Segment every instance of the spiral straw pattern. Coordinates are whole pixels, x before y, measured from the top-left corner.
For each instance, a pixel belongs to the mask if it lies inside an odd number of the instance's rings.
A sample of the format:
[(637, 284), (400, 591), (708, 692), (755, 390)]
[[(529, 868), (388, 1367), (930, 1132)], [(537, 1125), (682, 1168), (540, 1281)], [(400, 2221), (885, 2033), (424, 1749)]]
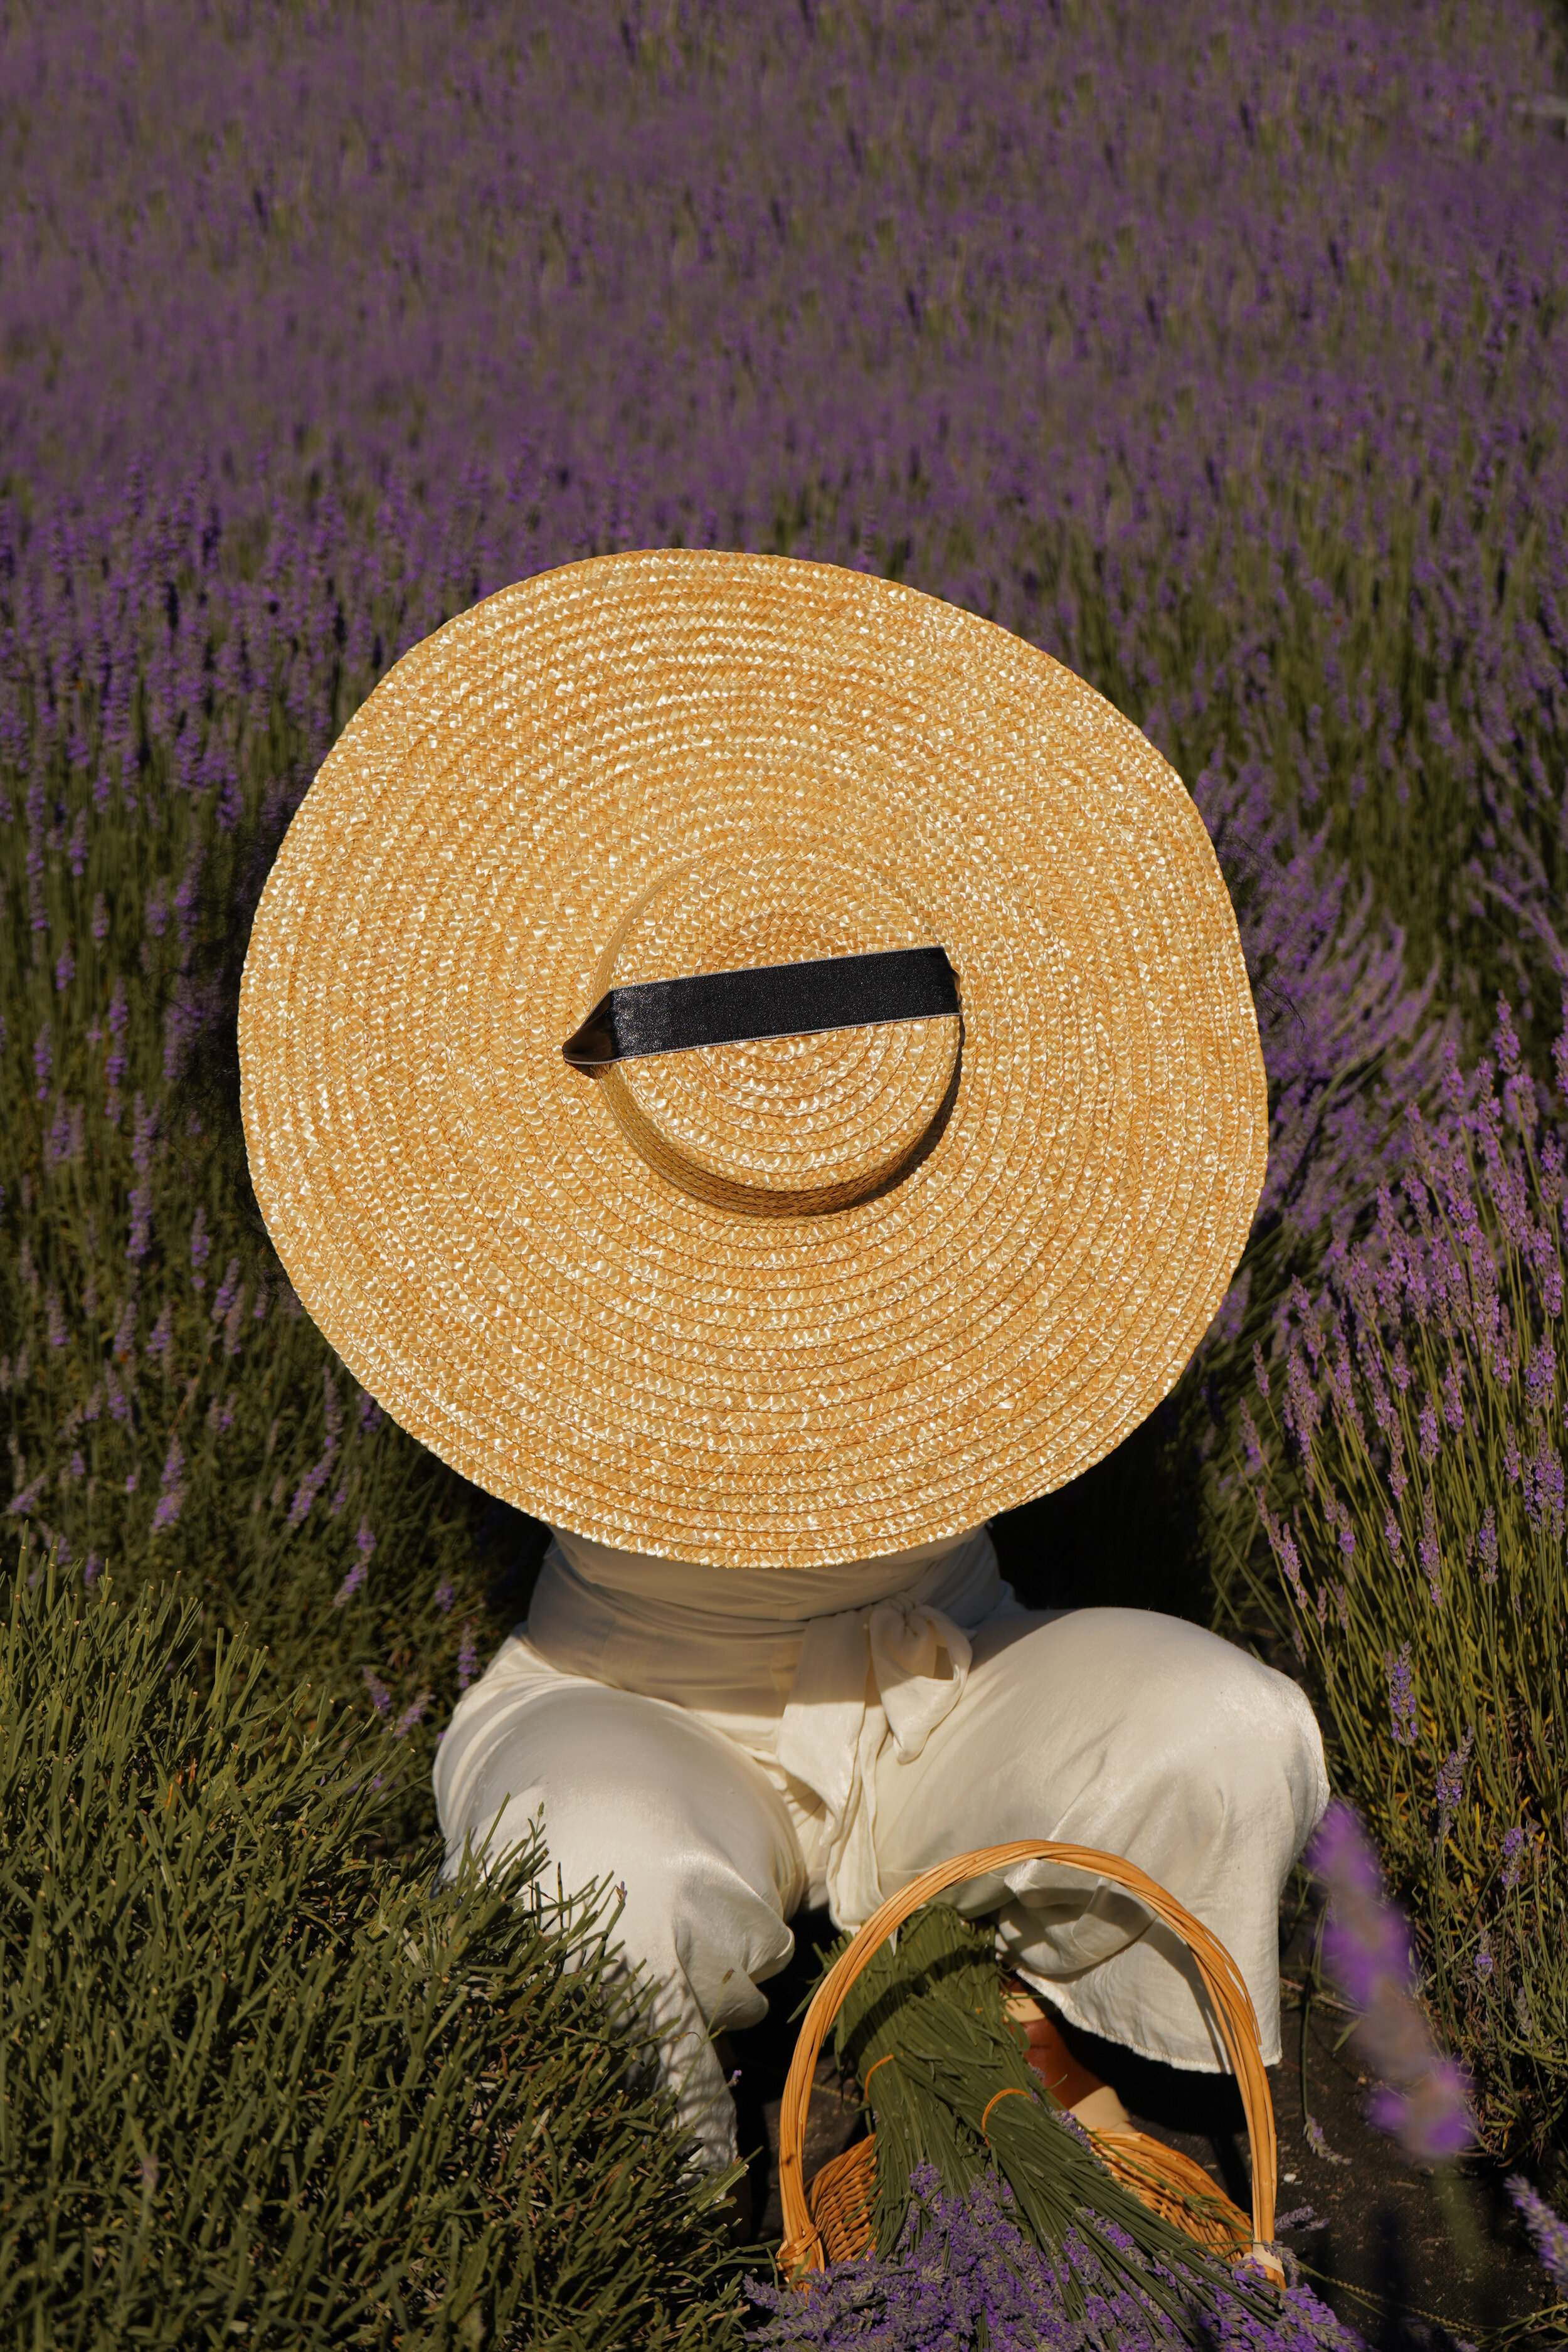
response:
[[(1233, 914), (1206, 835), (1179, 780), (1134, 726), (1051, 658), (974, 615), (879, 578), (786, 559), (667, 550), (599, 558), (544, 573), (487, 599), (405, 655), (347, 727), (297, 813), (261, 899), (243, 981), (240, 1029), (246, 1129), (257, 1197), (300, 1297), (361, 1382), (413, 1433), (480, 1486), (548, 1519), (626, 1549), (733, 1567), (808, 1566), (888, 1551), (961, 1529), (1066, 1481), (1110, 1449), (1170, 1390), (1226, 1288), (1264, 1177), (1267, 1109), (1256, 1024)], [(934, 941), (957, 971), (963, 1016), (658, 1055), (593, 1076), (566, 1066), (560, 1045), (610, 984)]]

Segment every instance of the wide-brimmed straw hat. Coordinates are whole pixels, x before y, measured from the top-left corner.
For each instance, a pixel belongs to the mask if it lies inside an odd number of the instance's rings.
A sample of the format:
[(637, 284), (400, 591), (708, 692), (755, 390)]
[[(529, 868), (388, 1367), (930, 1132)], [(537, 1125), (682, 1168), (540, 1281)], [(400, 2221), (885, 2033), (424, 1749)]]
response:
[(356, 1377), (406, 1429), (479, 1485), (552, 1521), (630, 1550), (742, 1568), (818, 1565), (876, 1555), (961, 1530), (1068, 1480), (1113, 1447), (1173, 1385), (1229, 1282), (1265, 1173), (1266, 1097), (1256, 1023), (1232, 909), (1203, 824), (1175, 773), (1131, 722), (1047, 655), (973, 614), (879, 578), (787, 559), (670, 550), (605, 557), (552, 571), (489, 597), (404, 656), (344, 730), (294, 818), (259, 904), (240, 998), (244, 1114), (255, 1190), (284, 1265), (308, 1309)]

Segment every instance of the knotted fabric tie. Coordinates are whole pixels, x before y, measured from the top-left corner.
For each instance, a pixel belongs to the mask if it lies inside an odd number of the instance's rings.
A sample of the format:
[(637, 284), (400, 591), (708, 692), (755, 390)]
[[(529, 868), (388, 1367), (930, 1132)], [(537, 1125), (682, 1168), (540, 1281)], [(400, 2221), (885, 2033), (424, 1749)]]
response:
[(862, 1610), (809, 1621), (778, 1738), (776, 1755), (784, 1770), (821, 1796), (827, 1816), (833, 1913), (839, 1921), (868, 1914), (879, 1899), (874, 1844), (875, 1810), (870, 1778), (878, 1756), (889, 1738), (900, 1763), (920, 1756), (931, 1731), (958, 1706), (973, 1654), (968, 1635), (942, 1609), (903, 1596), (895, 1596)]

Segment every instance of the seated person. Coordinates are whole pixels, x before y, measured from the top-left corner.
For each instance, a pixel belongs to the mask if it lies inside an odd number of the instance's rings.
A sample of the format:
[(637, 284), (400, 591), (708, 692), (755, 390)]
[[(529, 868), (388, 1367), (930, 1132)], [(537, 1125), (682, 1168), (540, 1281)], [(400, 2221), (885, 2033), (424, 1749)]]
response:
[[(457, 1707), (436, 1768), (448, 1869), (543, 1828), (565, 1884), (618, 1883), (625, 1963), (639, 1969), (681, 2122), (712, 2166), (732, 2157), (735, 2123), (713, 2037), (760, 2019), (802, 1904), (852, 1927), (931, 1863), (1010, 1838), (1058, 1838), (1122, 1854), (1167, 1888), (1230, 1949), (1252, 1994), (1266, 2060), (1278, 2057), (1277, 1904), (1327, 1795), (1318, 1727), (1293, 1684), (1196, 1626), (1134, 1609), (1026, 1610), (1000, 1578), (986, 1521), (1088, 1468), (1171, 1391), (1233, 1276), (1263, 1181), (1268, 1110), (1256, 1024), (1232, 910), (1204, 829), (1177, 777), (1133, 727), (1049, 657), (972, 615), (882, 580), (779, 559), (666, 550), (568, 565), (495, 595), (404, 656), (349, 725), (295, 817), (258, 908), (241, 996), (245, 1117), (257, 1195), (300, 1297), (367, 1390), (449, 1463), (555, 1529), (529, 1615)], [(1213, 2071), (1224, 2057), (1182, 1948), (1122, 1892), (1036, 1862), (957, 1890), (965, 1911), (995, 1915), (1005, 1959), (1071, 2021), (1178, 2067)]]

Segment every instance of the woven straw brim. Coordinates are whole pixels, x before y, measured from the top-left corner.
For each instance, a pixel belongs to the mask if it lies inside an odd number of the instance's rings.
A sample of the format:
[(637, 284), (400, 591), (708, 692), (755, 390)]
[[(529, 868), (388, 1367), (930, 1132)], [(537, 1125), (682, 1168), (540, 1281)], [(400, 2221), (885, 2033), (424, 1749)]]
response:
[[(489, 598), (404, 656), (347, 728), (295, 816), (261, 900), (244, 976), (239, 1033), (252, 1179), (280, 1256), (306, 1307), (357, 1378), (404, 1426), (479, 1485), (548, 1519), (629, 1549), (735, 1567), (812, 1566), (874, 1555), (960, 1530), (1069, 1479), (1110, 1449), (1170, 1390), (1215, 1310), (1244, 1244), (1266, 1164), (1265, 1079), (1235, 921), (1209, 842), (1180, 780), (1129, 721), (1049, 657), (975, 616), (877, 578), (780, 559), (669, 551), (599, 559), (547, 573)], [(910, 1024), (624, 1064), (619, 1101), (560, 1055), (605, 982), (928, 940), (944, 944), (958, 976), (963, 1026)]]

